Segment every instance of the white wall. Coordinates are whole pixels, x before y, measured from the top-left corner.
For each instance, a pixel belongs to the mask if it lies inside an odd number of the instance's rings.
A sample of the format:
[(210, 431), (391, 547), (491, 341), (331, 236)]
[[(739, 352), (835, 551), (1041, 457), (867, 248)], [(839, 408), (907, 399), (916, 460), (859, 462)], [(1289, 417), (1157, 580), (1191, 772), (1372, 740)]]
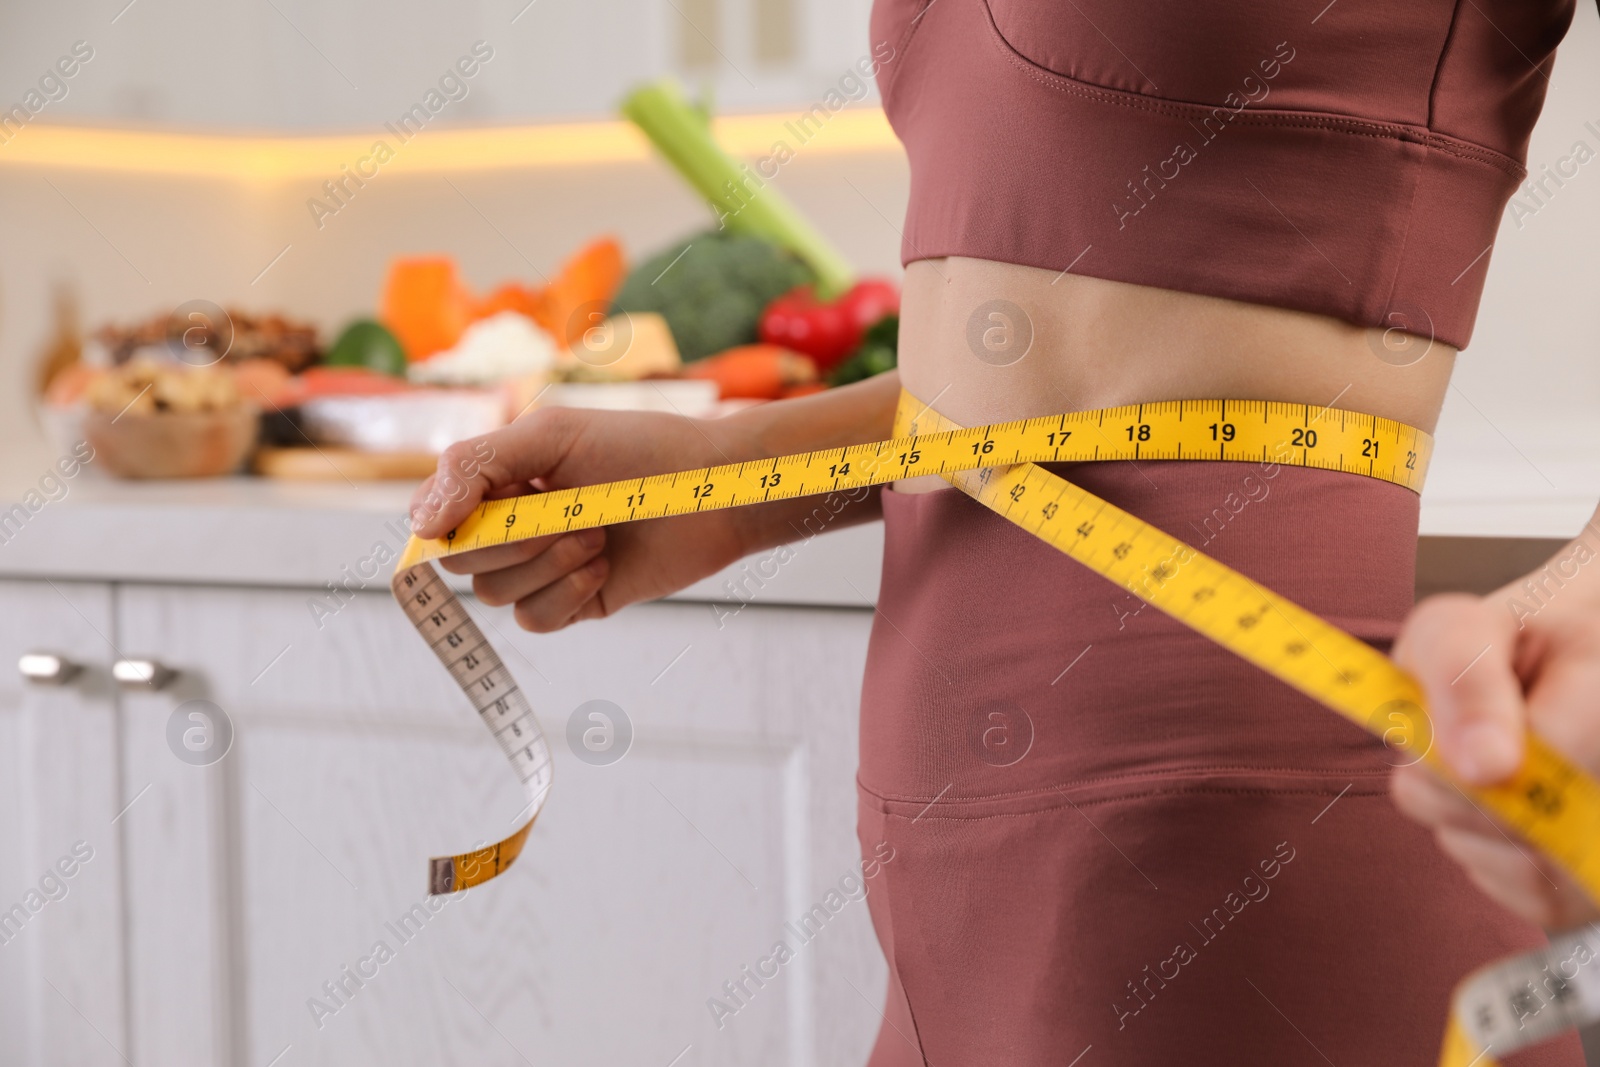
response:
[[(1567, 480), (1559, 462), (1548, 459), (1579, 427), (1600, 424), (1600, 254), (1600, 158), (1585, 166), (1532, 215), (1516, 219), (1508, 209), (1490, 258), (1488, 281), (1472, 344), (1460, 355), (1439, 431), (1441, 448), (1449, 448), (1453, 439), (1486, 441), (1498, 456), (1523, 464), (1529, 479), (1541, 483), (1546, 476), (1561, 488)], [(1600, 131), (1600, 23), (1594, 4), (1579, 4), (1571, 33), (1558, 54), (1545, 108), (1530, 148), (1529, 169), (1533, 174), (1569, 155), (1578, 139), (1600, 154), (1600, 134), (1584, 127), (1589, 121)], [(1528, 469), (1518, 452), (1535, 458), (1539, 469)]]
[[(46, 108), (52, 119), (191, 127), (332, 129), (372, 126), (392, 118), (418, 99), (454, 60), (481, 38), (496, 50), (488, 70), (450, 115), (457, 121), (514, 121), (561, 116), (610, 114), (627, 87), (672, 72), (712, 86), (719, 102), (730, 108), (772, 107), (814, 99), (866, 50), (868, 0), (453, 0), (449, 4), (414, 0), (253, 0), (227, 3), (199, 0), (53, 0), (47, 4), (5, 4), (0, 13), (0, 99), (8, 107), (78, 39), (93, 46), (95, 57), (71, 83), (68, 96)], [(765, 60), (756, 53), (754, 22), (762, 9), (793, 12), (793, 56)], [(712, 57), (708, 65), (695, 65), (687, 44)]]

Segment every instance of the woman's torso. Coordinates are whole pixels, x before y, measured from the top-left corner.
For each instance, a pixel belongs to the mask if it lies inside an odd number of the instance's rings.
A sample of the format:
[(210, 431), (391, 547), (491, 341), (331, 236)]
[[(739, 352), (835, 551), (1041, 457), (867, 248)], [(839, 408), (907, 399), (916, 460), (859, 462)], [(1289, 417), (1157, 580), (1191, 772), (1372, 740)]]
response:
[[(1139, 402), (1205, 398), (1262, 399), (1337, 407), (1395, 419), (1432, 432), (1447, 388), (1456, 350), (1437, 340), (1395, 329), (1367, 329), (1315, 314), (983, 260), (953, 257), (914, 261), (906, 270), (900, 341), (901, 378), (906, 390), (953, 420), (968, 425)], [(925, 491), (945, 484), (933, 477), (899, 483), (901, 491)]]
[[(1433, 428), (1456, 349), (1468, 343), (1503, 206), (1525, 178), (1529, 137), (1545, 97), (1553, 55), (1572, 18), (1574, 0), (1421, 0), (1405, 5), (1275, 4), (1260, 0), (1208, 0), (1131, 6), (1108, 0), (874, 0), (869, 44), (885, 111), (908, 154), (911, 186), (901, 241), (907, 271), (901, 351), (904, 381), (913, 394), (966, 423), (1141, 401), (1219, 397), (1331, 404)], [(1544, 167), (1529, 185), (1561, 181)]]

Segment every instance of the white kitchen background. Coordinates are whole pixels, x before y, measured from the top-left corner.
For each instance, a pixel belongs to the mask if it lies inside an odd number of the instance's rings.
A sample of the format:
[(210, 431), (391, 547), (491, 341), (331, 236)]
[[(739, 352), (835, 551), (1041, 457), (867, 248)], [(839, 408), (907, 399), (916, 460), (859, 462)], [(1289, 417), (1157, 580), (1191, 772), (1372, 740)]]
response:
[[(75, 41), (88, 41), (95, 55), (35, 121), (196, 131), (374, 134), (416, 101), (475, 40), (490, 42), (496, 56), (437, 120), (439, 128), (608, 117), (629, 86), (669, 73), (710, 92), (719, 111), (801, 112), (823, 98), (866, 52), (867, 0), (508, 0), (491, 3), (319, 3), (277, 0), (216, 4), (192, 0), (105, 0), (93, 3), (6, 5), (0, 12), (0, 103), (18, 101)], [(598, 230), (617, 232), (631, 253), (644, 254), (707, 217), (679, 179), (656, 161), (500, 169), (458, 178), (459, 195), (437, 174), (409, 174), (400, 158), (362, 192), (360, 202), (316, 231), (304, 203), (321, 185), (319, 177), (247, 181), (123, 173), (114, 157), (93, 168), (7, 164), (8, 145), (0, 144), (0, 205), (6, 228), (0, 256), (0, 441), (21, 448), (37, 437), (25, 402), (28, 367), (49, 333), (51, 286), (62, 279), (76, 284), (87, 321), (140, 317), (187, 298), (293, 310), (333, 328), (374, 299), (388, 255), (399, 250), (453, 252), (475, 285), (545, 269)], [(1517, 451), (1554, 456), (1553, 433), (1600, 408), (1600, 310), (1591, 269), (1600, 232), (1600, 171), (1590, 162), (1531, 215), (1506, 217), (1490, 259), (1489, 281), (1474, 341), (1460, 363), (1440, 436), (1509, 440)], [(863, 271), (894, 269), (908, 177), (893, 150), (830, 151), (827, 134), (782, 170), (776, 182)], [(1532, 173), (1568, 157), (1579, 140), (1600, 152), (1600, 67), (1600, 30), (1593, 5), (1579, 5), (1529, 156)], [(251, 283), (286, 244), (294, 247), (265, 277)]]
[[(0, 578), (0, 910), (21, 899), (80, 837), (96, 852), (21, 936), (0, 947), (0, 1064), (297, 1066), (314, 1063), (633, 1064), (842, 1064), (862, 1061), (885, 978), (861, 904), (721, 1032), (710, 1024), (704, 1002), (848, 870), (853, 856), (854, 709), (869, 610), (795, 607), (779, 619), (757, 608), (713, 632), (705, 604), (656, 604), (553, 638), (491, 634), (542, 710), (557, 747), (560, 803), (509, 880), (443, 910), (438, 940), (418, 940), (319, 1032), (304, 1005), (422, 895), (421, 856), (483, 833), (485, 813), (513, 814), (520, 801), (454, 694), (383, 593), (367, 594), (262, 680), (267, 659), (306, 631), (306, 598), (343, 558), (297, 564), (292, 522), (265, 511), (236, 521), (271, 528), (278, 579), (256, 578), (171, 524), (148, 546), (150, 576)], [(32, 414), (32, 366), (51, 333), (53, 292), (70, 285), (85, 324), (140, 319), (192, 299), (311, 318), (328, 330), (372, 308), (390, 255), (449, 252), (475, 288), (548, 270), (589, 237), (611, 231), (636, 258), (711, 219), (674, 173), (646, 154), (610, 163), (541, 163), (460, 172), (409, 166), (404, 152), (319, 230), (305, 205), (329, 175), (161, 174), (110, 151), (83, 161), (32, 151), (47, 124), (181, 133), (377, 136), (480, 39), (495, 56), (436, 120), (439, 129), (610, 120), (627, 88), (668, 73), (711, 93), (719, 111), (797, 115), (825, 96), (866, 52), (867, 0), (498, 0), (492, 3), (103, 0), (0, 5), (0, 108), (19, 100), (79, 40), (94, 48), (65, 93), (0, 147), (0, 484), (24, 486), (53, 460)], [(1474, 343), (1459, 362), (1439, 446), (1469, 456), (1429, 486), (1436, 501), (1491, 481), (1507, 505), (1473, 521), (1513, 535), (1543, 506), (1576, 531), (1600, 484), (1593, 433), (1600, 411), (1600, 162), (1588, 162), (1534, 213), (1503, 221)], [(776, 183), (863, 272), (897, 272), (907, 170), (894, 146), (851, 143), (831, 126), (781, 171)], [(1530, 170), (1600, 143), (1600, 20), (1583, 4), (1555, 71)], [(565, 710), (600, 694), (655, 717), (626, 762), (596, 771), (565, 757)], [(240, 732), (234, 757), (202, 772), (172, 759), (159, 733), (175, 700), (204, 697), (229, 708)], [(110, 641), (187, 668), (175, 691), (117, 694), (104, 671)], [(75, 687), (25, 687), (8, 665), (32, 647), (92, 648), (98, 658)], [(89, 569), (97, 542), (125, 557), (130, 526), (71, 530)], [(658, 684), (651, 678), (688, 642), (702, 642)], [(186, 557), (209, 569), (204, 581), (182, 579)], [(0, 546), (0, 574), (25, 549)], [(739, 842), (732, 862), (707, 842)], [(871, 119), (871, 93), (851, 113)]]
[[(86, 323), (141, 318), (191, 298), (312, 318), (330, 330), (373, 307), (389, 256), (401, 252), (443, 252), (456, 256), (469, 283), (480, 290), (511, 276), (535, 280), (591, 236), (612, 231), (639, 257), (712, 219), (677, 175), (645, 154), (624, 163), (533, 165), (451, 173), (409, 171), (404, 147), (349, 207), (317, 228), (306, 203), (338, 169), (283, 177), (199, 177), (128, 169), (113, 152), (79, 166), (18, 161), (41, 123), (159, 131), (380, 136), (480, 39), (495, 50), (459, 102), (449, 103), (426, 130), (611, 119), (628, 88), (670, 74), (696, 93), (708, 92), (717, 111), (799, 115), (839, 86), (866, 54), (868, 5), (862, 0), (637, 0), (379, 4), (257, 0), (225, 4), (118, 0), (92, 4), (4, 5), (0, 18), (0, 103), (18, 102), (76, 41), (88, 41), (94, 56), (66, 83), (67, 92), (0, 148), (0, 203), (5, 225), (0, 270), (0, 442), (22, 450), (39, 440), (28, 406), (31, 364), (51, 330), (51, 291), (64, 280), (78, 291)], [(907, 175), (898, 152), (882, 149), (835, 151), (826, 129), (780, 173), (777, 183), (863, 272), (896, 272)], [(853, 107), (876, 107), (870, 84)]]
[(105, 0), (8, 6), (1, 16), (0, 69), (8, 70), (7, 103), (72, 42), (85, 39), (96, 51), (89, 70), (64, 100), (49, 105), (44, 119), (233, 130), (345, 130), (377, 126), (408, 106), (455, 56), (480, 39), (495, 48), (494, 77), (451, 110), (459, 121), (509, 123), (610, 115), (623, 92), (639, 82), (671, 73), (713, 88), (722, 107), (739, 110), (782, 108), (813, 99), (865, 50), (867, 5), (857, 0), (469, 0), (457, 3), (430, 0), (319, 2), (312, 0)]
[[(885, 971), (858, 899), (722, 1029), (706, 1007), (854, 865), (854, 712), (871, 612), (858, 608), (751, 608), (723, 628), (705, 603), (645, 605), (606, 626), (535, 639), (485, 611), (492, 638), (531, 697), (556, 750), (559, 810), (541, 818), (527, 854), (494, 894), (469, 893), (404, 945), (385, 928), (423, 899), (423, 858), (480, 838), (522, 806), (512, 777), (384, 591), (367, 592), (318, 629), (306, 603), (385, 532), (404, 498), (337, 491), (351, 510), (306, 503), (206, 510), (128, 496), (129, 511), (80, 511), (49, 512), (87, 539), (72, 555), (99, 576), (21, 561), (57, 535), (37, 527), (0, 549), (0, 664), (38, 648), (67, 652), (84, 668), (67, 686), (42, 688), (0, 671), (0, 913), (22, 899), (77, 840), (94, 850), (52, 902), (0, 948), (0, 1065), (305, 1067), (312, 1064), (815, 1064), (861, 1062), (878, 1026)], [(642, 151), (620, 162), (414, 168), (408, 148), (319, 229), (305, 205), (336, 172), (183, 174), (111, 150), (70, 164), (39, 147), (44, 124), (184, 134), (378, 137), (480, 39), (494, 56), (419, 137), (476, 127), (612, 121), (627, 89), (668, 73), (714, 98), (718, 111), (798, 115), (836, 87), (866, 53), (866, 5), (856, 0), (656, 0), (462, 4), (117, 2), (0, 7), (0, 107), (21, 98), (80, 39), (95, 51), (35, 120), (0, 146), (0, 483), (32, 482), (53, 458), (32, 417), (32, 367), (52, 328), (52, 293), (70, 285), (86, 325), (142, 318), (189, 298), (310, 318), (329, 330), (373, 308), (388, 259), (399, 252), (448, 252), (479, 291), (511, 276), (533, 282), (586, 240), (611, 231), (636, 258), (713, 220), (677, 176)], [(863, 271), (896, 273), (907, 173), (893, 147), (848, 148), (832, 122), (778, 177), (782, 188)], [(176, 761), (162, 738), (174, 705), (193, 698), (224, 706), (238, 732), (228, 758), (202, 769)], [(631, 712), (639, 737), (616, 766), (588, 767), (570, 756), (564, 730), (569, 710), (600, 697)], [(315, 1020), (306, 1005), (384, 938), (398, 955), (330, 1016)], [(117, 690), (107, 668), (124, 652), (175, 667), (178, 679), (157, 694)], [(227, 512), (237, 537), (207, 525)]]

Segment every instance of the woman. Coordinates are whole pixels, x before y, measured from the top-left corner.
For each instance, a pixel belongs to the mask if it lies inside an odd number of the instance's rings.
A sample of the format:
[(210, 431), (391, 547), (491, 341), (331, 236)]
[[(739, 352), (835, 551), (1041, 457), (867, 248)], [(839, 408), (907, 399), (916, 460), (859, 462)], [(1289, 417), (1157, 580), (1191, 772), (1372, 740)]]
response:
[[(545, 410), (451, 452), (417, 498), (416, 532), (438, 537), (483, 498), (888, 438), (900, 389), (966, 425), (1138, 402), (1195, 398), (1270, 399), (1363, 412), (1433, 430), (1457, 349), (1467, 342), (1500, 212), (1518, 183), (1551, 56), (1572, 14), (1566, 3), (1424, 1), (1374, 14), (1355, 5), (1035, 5), (1018, 0), (878, 0), (871, 24), (883, 98), (912, 163), (899, 374), (709, 422), (657, 415)], [(849, 507), (839, 522), (886, 521), (884, 574), (862, 702), (859, 833), (866, 853), (885, 840), (897, 851), (868, 896), (892, 978), (872, 1066), (1211, 1063), (1433, 1064), (1451, 985), (1477, 964), (1543, 943), (1539, 928), (1594, 918), (1593, 905), (1545, 864), (1528, 860), (1451, 787), (1397, 761), (1374, 740), (938, 482), (898, 484)], [(1411, 609), (1418, 498), (1403, 487), (1335, 471), (1208, 462), (1073, 464), (1061, 473), (1384, 649), (1389, 647), (1428, 689), (1439, 748), (1463, 782), (1490, 783), (1511, 773), (1528, 723), (1590, 768), (1600, 767), (1600, 722), (1586, 695), (1600, 678), (1600, 582), (1585, 568), (1534, 614), (1512, 612), (1505, 597), (1442, 597)], [(794, 538), (815, 502), (798, 500), (522, 542), (445, 560), (490, 605), (512, 604), (523, 628), (547, 632), (676, 590), (742, 557)], [(1508, 1062), (1581, 1064), (1571, 1036)], [(456, 473), (488, 444), (494, 457), (468, 478)]]

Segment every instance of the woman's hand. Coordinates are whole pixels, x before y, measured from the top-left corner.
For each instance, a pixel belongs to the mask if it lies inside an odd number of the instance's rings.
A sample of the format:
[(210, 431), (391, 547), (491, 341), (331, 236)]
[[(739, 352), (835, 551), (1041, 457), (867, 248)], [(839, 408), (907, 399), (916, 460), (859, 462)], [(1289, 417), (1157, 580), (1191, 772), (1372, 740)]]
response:
[[(730, 420), (699, 420), (668, 414), (550, 408), (535, 410), (502, 429), (452, 446), (441, 456), (438, 470), (419, 487), (412, 500), (412, 531), (422, 537), (441, 537), (485, 500), (758, 458), (753, 443), (741, 437), (741, 424)], [(749, 548), (738, 512), (730, 509), (538, 537), (440, 559), (445, 571), (473, 575), (474, 594), (489, 606), (514, 605), (517, 625), (535, 632), (551, 632), (581, 620), (607, 616), (627, 604), (666, 595), (713, 573), (741, 557)]]
[[(1600, 772), (1600, 521), (1600, 512), (1583, 533), (1538, 572), (1485, 598), (1451, 593), (1421, 602), (1406, 622), (1394, 649), (1394, 659), (1416, 676), (1426, 692), (1437, 753), (1462, 784), (1485, 786), (1504, 780), (1521, 764), (1524, 732), (1531, 730), (1591, 775)], [(1391, 792), (1400, 810), (1432, 829), (1441, 848), (1462, 865), (1482, 891), (1520, 916), (1554, 930), (1600, 919), (1600, 910), (1565, 872), (1479, 808), (1464, 792), (1419, 764), (1395, 772)]]
[[(875, 441), (889, 436), (899, 389), (898, 375), (892, 372), (810, 396), (763, 404), (717, 419), (692, 419), (679, 415), (552, 408), (535, 410), (502, 429), (452, 446), (412, 498), (412, 529), (419, 537), (442, 537), (484, 500)], [(798, 498), (536, 538), (443, 558), (439, 563), (449, 572), (473, 575), (474, 594), (491, 607), (514, 603), (517, 624), (534, 632), (550, 632), (580, 620), (607, 616), (625, 605), (666, 595), (713, 574), (747, 554), (804, 537), (816, 500)], [(879, 516), (878, 496), (846, 503), (828, 526), (835, 529)]]

